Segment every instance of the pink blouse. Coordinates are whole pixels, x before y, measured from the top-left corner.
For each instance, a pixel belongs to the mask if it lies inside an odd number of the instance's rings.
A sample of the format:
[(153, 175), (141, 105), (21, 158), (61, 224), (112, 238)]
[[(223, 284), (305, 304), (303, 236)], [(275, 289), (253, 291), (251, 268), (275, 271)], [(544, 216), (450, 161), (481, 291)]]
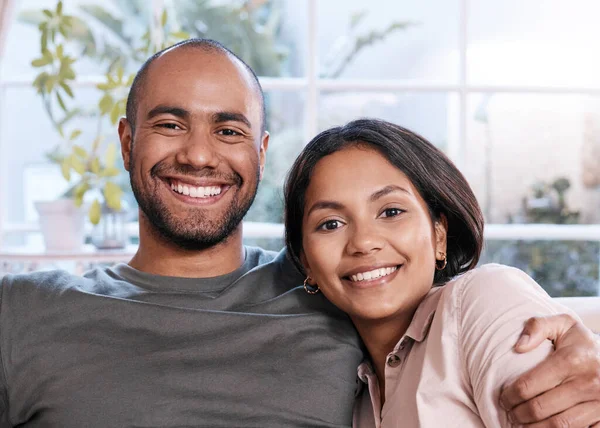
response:
[(568, 312), (575, 316), (571, 311), (553, 301), (537, 283), (521, 270), (491, 263), (471, 271), (441, 287), (433, 288), (419, 306), (406, 333), (387, 357), (385, 372), (385, 402), (382, 409), (377, 378), (370, 364), (366, 361), (357, 369), (362, 388), (357, 394), (353, 425), (358, 428), (417, 427), (511, 427), (506, 412), (499, 406), (499, 395), (502, 387), (542, 361), (553, 350), (549, 340), (533, 351), (525, 354), (516, 354), (513, 349), (526, 320), (533, 316), (541, 316)]

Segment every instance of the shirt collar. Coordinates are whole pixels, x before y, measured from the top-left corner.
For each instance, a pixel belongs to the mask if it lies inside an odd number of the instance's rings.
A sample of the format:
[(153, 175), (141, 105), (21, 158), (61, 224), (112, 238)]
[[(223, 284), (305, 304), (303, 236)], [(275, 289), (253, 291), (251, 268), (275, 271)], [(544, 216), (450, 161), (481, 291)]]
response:
[[(437, 307), (442, 294), (442, 286), (432, 288), (421, 302), (416, 310), (405, 334), (396, 345), (393, 352), (398, 352), (408, 338), (418, 342), (422, 342), (426, 338), (432, 323), (435, 313)], [(363, 383), (368, 383), (368, 377), (374, 375), (374, 371), (369, 361), (365, 360), (359, 366), (357, 371), (358, 377)], [(356, 394), (360, 393), (360, 388), (357, 388)]]
[[(428, 293), (418, 307), (413, 316), (405, 335), (418, 342), (422, 342), (428, 334), (439, 301), (441, 296), (442, 287), (433, 287)], [(396, 345), (395, 350), (399, 347), (402, 340)]]

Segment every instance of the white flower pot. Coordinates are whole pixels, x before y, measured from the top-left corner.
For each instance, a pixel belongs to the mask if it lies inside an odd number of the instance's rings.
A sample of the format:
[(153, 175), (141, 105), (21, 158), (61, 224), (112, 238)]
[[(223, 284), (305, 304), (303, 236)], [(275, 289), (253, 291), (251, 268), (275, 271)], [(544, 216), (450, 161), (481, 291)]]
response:
[(35, 207), (38, 212), (41, 229), (47, 251), (67, 251), (78, 250), (83, 246), (85, 239), (84, 225), (85, 223), (85, 209), (81, 207), (77, 207), (72, 199), (59, 199), (52, 201), (41, 201), (35, 202)]

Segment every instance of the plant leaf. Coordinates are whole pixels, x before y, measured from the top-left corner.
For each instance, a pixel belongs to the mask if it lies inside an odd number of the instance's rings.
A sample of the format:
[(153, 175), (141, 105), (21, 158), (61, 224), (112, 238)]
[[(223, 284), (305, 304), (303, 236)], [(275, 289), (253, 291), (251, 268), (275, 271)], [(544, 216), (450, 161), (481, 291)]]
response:
[(59, 105), (63, 111), (67, 112), (68, 110), (66, 106), (62, 97), (59, 92), (56, 92), (56, 97), (59, 104)]
[(91, 206), (88, 215), (89, 213), (89, 218), (91, 223), (95, 225), (99, 223), (101, 215), (101, 207), (99, 202), (98, 199), (95, 199)]
[[(80, 129), (77, 129), (73, 130), (69, 138), (70, 141), (72, 141), (76, 139), (80, 134), (81, 136), (82, 131)], [(86, 156), (88, 155), (83, 155)]]
[(104, 190), (104, 195), (106, 203), (109, 207), (117, 211), (121, 211), (121, 197), (123, 192), (121, 188), (116, 184), (112, 182), (108, 181), (105, 185)]
[(98, 105), (100, 109), (101, 114), (106, 114), (110, 112), (113, 107), (113, 102), (114, 104), (113, 98), (110, 94), (106, 93), (100, 100)]
[(81, 206), (83, 202), (83, 198), (86, 192), (90, 189), (90, 185), (86, 182), (83, 182), (77, 186), (74, 190), (74, 201), (76, 205), (76, 206), (80, 207)]
[(117, 152), (116, 154), (116, 146), (114, 143), (110, 143), (107, 147), (105, 155), (105, 162), (106, 168), (110, 168), (115, 166)]
[[(82, 146), (76, 145), (73, 146), (73, 151), (75, 155), (76, 155), (83, 160), (87, 159), (88, 157), (88, 153)], [(72, 132), (75, 133), (77, 132), (80, 133), (82, 132), (80, 130), (76, 130)], [(72, 137), (71, 140), (73, 139)]]
[(99, 161), (98, 157), (94, 157), (90, 163), (90, 170), (93, 174), (98, 175), (100, 175), (101, 169), (100, 161)]
[(53, 17), (53, 13), (48, 9), (43, 9), (43, 14), (49, 18), (52, 18)]
[(65, 92), (69, 97), (73, 98), (74, 96), (73, 92), (71, 88), (68, 84), (64, 82), (60, 82), (60, 85)]
[(68, 159), (72, 167), (78, 174), (83, 175), (85, 172), (85, 164), (74, 154), (72, 154)]
[(31, 63), (31, 65), (36, 68), (45, 66), (53, 62), (51, 57), (49, 58), (45, 56), (40, 58), (34, 59)]
[(112, 107), (112, 109), (110, 113), (110, 119), (112, 124), (115, 125), (118, 121), (120, 116), (121, 110), (119, 107), (119, 103), (115, 103)]
[(170, 33), (170, 35), (175, 38), (184, 40), (190, 38), (190, 34), (184, 31), (177, 31)]
[(67, 158), (61, 163), (60, 168), (61, 166), (61, 172), (65, 180), (70, 181), (71, 176), (70, 173), (70, 164)]
[(165, 27), (165, 26), (167, 23), (168, 18), (168, 14), (166, 9), (164, 9), (161, 16), (161, 27)]
[(114, 177), (119, 175), (120, 174), (120, 170), (118, 168), (114, 167), (108, 167), (101, 171), (99, 175), (103, 176), (104, 177)]
[(41, 30), (41, 52), (47, 52), (47, 39), (48, 33), (47, 35), (47, 30), (43, 29), (45, 30)]

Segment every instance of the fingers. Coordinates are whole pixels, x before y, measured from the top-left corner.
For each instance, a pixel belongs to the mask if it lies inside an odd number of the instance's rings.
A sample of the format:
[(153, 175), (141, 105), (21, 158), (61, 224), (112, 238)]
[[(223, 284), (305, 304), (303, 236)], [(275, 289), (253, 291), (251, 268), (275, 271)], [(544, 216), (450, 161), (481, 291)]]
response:
[(591, 401), (582, 403), (563, 412), (555, 415), (543, 421), (526, 426), (530, 428), (586, 428), (590, 426), (597, 426), (600, 421), (600, 402), (596, 401)]
[(515, 351), (519, 353), (524, 353), (534, 349), (547, 339), (554, 341), (558, 340), (574, 326), (577, 324), (577, 320), (568, 314), (561, 314), (551, 316), (530, 318), (525, 324), (523, 331), (515, 347)]
[(552, 354), (538, 365), (530, 370), (526, 372), (510, 384), (504, 387), (500, 396), (500, 402), (503, 408), (508, 410), (549, 390), (564, 382), (566, 377), (568, 377), (572, 367), (564, 363), (568, 356), (564, 350), (558, 350)]
[[(544, 420), (567, 410), (583, 401), (592, 400), (594, 398), (594, 393), (588, 384), (581, 382), (568, 382), (557, 387), (545, 393), (518, 405), (509, 412), (509, 419), (515, 423), (526, 424)], [(587, 398), (583, 400), (579, 397), (575, 397), (573, 394), (569, 394), (569, 390), (577, 389), (581, 392), (587, 388), (588, 390)]]

